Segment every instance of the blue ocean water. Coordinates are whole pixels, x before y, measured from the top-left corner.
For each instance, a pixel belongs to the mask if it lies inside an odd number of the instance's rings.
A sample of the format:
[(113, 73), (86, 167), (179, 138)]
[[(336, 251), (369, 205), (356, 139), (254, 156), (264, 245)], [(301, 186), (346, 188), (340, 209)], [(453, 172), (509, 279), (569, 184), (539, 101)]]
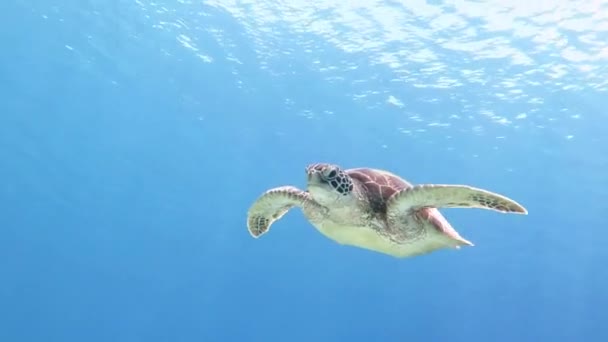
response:
[[(0, 204), (0, 341), (605, 341), (608, 292), (606, 212), (608, 192), (608, 63), (608, 1), (583, 2), (415, 1), (194, 1), (102, 0), (39, 2), (8, 0), (0, 5), (2, 48), (0, 56)], [(365, 166), (390, 170), (412, 182), (468, 184), (504, 194), (527, 206), (527, 217), (473, 209), (442, 209), (455, 228), (476, 246), (401, 259), (335, 243), (313, 229), (298, 210), (291, 211), (260, 239), (252, 239), (246, 228), (246, 210), (263, 191), (281, 185), (305, 186), (304, 166), (314, 162), (331, 162), (349, 168)]]

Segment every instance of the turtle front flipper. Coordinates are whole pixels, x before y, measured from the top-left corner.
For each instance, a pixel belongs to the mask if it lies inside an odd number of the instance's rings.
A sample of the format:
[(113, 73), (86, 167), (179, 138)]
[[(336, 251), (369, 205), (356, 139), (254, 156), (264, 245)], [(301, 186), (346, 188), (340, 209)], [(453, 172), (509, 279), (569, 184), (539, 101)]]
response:
[(268, 190), (263, 194), (253, 203), (248, 212), (247, 219), (247, 226), (251, 235), (256, 238), (267, 232), (272, 224), (279, 219), (290, 210), (293, 206), (301, 206), (310, 201), (309, 194), (292, 186), (283, 186)]
[(504, 213), (508, 213), (527, 214), (527, 210), (520, 204), (504, 196), (481, 189), (463, 185), (446, 185), (424, 184), (402, 190), (394, 194), (387, 202), (387, 214), (390, 216), (407, 213), (422, 208), (479, 208), (492, 210)]

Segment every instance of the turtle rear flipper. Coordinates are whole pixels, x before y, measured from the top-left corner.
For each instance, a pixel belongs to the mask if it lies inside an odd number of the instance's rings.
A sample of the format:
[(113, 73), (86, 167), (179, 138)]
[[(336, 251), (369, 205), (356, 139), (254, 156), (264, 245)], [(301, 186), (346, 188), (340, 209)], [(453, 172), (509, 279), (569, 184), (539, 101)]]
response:
[(492, 210), (504, 213), (508, 213), (527, 214), (527, 210), (523, 206), (511, 199), (501, 195), (481, 189), (463, 185), (424, 184), (415, 186), (396, 193), (388, 200), (387, 207), (388, 216), (404, 214), (423, 208), (479, 208)]
[(267, 232), (272, 224), (283, 216), (294, 206), (301, 206), (310, 201), (309, 194), (299, 189), (292, 186), (283, 186), (268, 190), (263, 194), (253, 203), (248, 212), (247, 219), (247, 226), (251, 235), (256, 238)]

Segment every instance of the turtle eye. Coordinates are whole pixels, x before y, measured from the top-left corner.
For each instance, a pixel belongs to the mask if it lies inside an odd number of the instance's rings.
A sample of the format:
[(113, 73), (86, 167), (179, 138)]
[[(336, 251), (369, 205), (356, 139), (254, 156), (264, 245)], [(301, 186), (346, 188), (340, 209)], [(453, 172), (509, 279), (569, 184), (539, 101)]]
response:
[(337, 171), (335, 169), (331, 168), (328, 168), (324, 169), (322, 174), (325, 179), (330, 180), (334, 179), (337, 175)]

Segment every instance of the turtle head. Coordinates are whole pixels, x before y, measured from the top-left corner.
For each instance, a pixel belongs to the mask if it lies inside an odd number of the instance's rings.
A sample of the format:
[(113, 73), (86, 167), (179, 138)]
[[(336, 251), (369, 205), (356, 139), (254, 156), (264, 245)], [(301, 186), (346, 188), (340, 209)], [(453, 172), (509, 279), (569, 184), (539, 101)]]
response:
[(342, 201), (350, 198), (354, 188), (353, 181), (349, 175), (337, 165), (321, 163), (317, 163), (306, 166), (308, 191), (316, 201), (323, 205), (327, 206), (333, 204), (337, 201)]

